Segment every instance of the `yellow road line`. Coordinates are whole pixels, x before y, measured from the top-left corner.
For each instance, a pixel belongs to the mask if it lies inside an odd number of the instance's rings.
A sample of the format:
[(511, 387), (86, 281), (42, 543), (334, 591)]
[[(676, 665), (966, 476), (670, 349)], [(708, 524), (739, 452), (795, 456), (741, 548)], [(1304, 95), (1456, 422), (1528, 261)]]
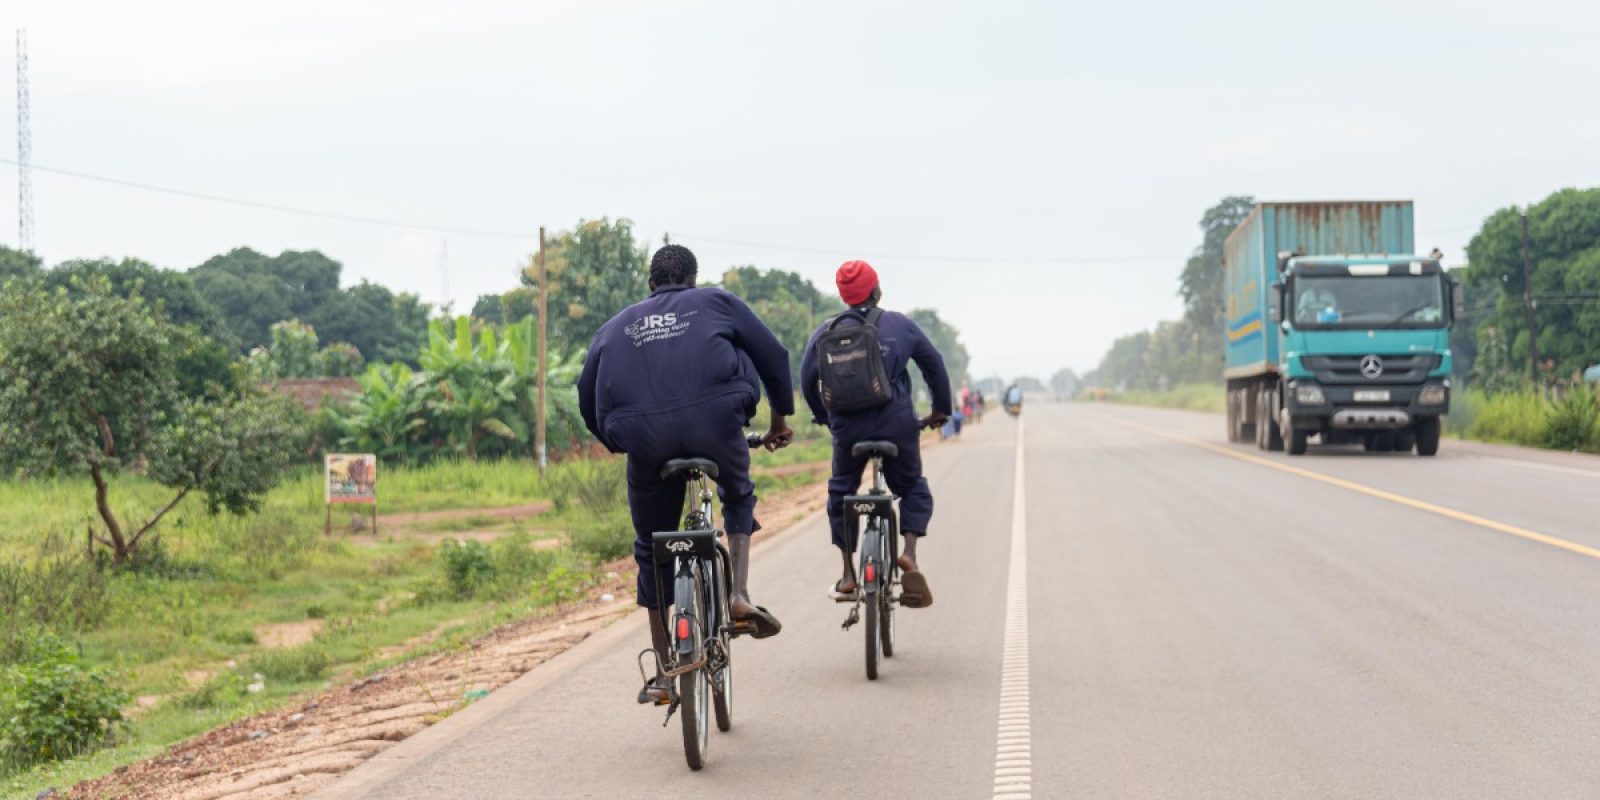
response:
[(1599, 549), (1419, 500), (1239, 451), (1232, 448), (1172, 433), (1114, 417), (1105, 418), (1123, 426), (1269, 468), (1462, 522), (1600, 560)]

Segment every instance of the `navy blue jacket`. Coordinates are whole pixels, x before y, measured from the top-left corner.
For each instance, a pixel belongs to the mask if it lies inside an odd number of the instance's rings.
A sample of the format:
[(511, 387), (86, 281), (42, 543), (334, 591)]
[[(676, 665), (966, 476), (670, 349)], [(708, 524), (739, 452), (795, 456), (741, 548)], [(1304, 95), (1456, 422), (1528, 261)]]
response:
[(588, 430), (613, 452), (621, 452), (606, 434), (608, 422), (619, 417), (675, 410), (728, 394), (745, 395), (747, 415), (753, 415), (764, 383), (776, 413), (787, 417), (795, 412), (787, 349), (741, 299), (721, 289), (664, 286), (608, 321), (597, 332), (587, 354), (578, 385), (580, 410)]
[[(908, 410), (912, 408), (912, 389), (908, 365), (915, 361), (929, 385), (934, 410), (947, 415), (953, 410), (950, 382), (942, 356), (917, 324), (903, 313), (884, 310), (877, 323), (880, 343), (893, 394), (891, 402), (884, 407), (848, 413), (839, 416), (870, 418), (891, 409)], [(802, 393), (815, 418), (823, 424), (831, 424), (829, 413), (822, 403), (816, 344), (819, 337), (828, 327), (829, 323), (823, 323), (811, 336), (803, 356), (800, 373)], [(847, 319), (841, 326), (858, 324)], [(855, 309), (865, 314), (866, 307)]]

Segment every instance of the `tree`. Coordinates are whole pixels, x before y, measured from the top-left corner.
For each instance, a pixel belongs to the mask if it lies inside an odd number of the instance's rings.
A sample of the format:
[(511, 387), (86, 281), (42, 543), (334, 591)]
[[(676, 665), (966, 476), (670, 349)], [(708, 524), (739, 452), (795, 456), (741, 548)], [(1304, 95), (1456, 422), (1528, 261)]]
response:
[(247, 248), (239, 248), (209, 260), (188, 272), (197, 290), (217, 308), (232, 331), (238, 348), (243, 352), (271, 344), (271, 325), (286, 320), (300, 320), (315, 327), (327, 340), (346, 342), (356, 347), (367, 360), (412, 360), (425, 342), (430, 309), (416, 294), (394, 292), (380, 285), (364, 281), (346, 289), (340, 289), (341, 264), (316, 251), (286, 251), (272, 258)]
[(958, 389), (962, 381), (967, 379), (969, 359), (968, 352), (960, 340), (959, 331), (953, 326), (943, 321), (936, 311), (932, 309), (919, 308), (910, 310), (907, 314), (921, 328), (943, 357), (953, 393)]
[(40, 259), (31, 252), (19, 250), (0, 245), (0, 285), (13, 278), (25, 278), (35, 276), (40, 272), (42, 263)]
[(1185, 301), (1185, 311), (1181, 320), (1161, 322), (1154, 330), (1122, 337), (1114, 342), (1095, 373), (1097, 384), (1111, 388), (1157, 390), (1188, 382), (1218, 382), (1221, 378), (1223, 343), (1223, 246), (1228, 235), (1248, 216), (1255, 203), (1251, 196), (1227, 196), (1203, 213), (1199, 224), (1203, 239), (1180, 272), (1179, 294)]
[[(1528, 208), (1530, 275), (1541, 358), (1553, 361), (1558, 374), (1572, 373), (1600, 360), (1600, 188), (1582, 190), (1565, 189)], [(1468, 243), (1466, 281), (1472, 293), (1485, 293), (1496, 299), (1494, 310), (1479, 319), (1479, 346), (1486, 350), (1491, 346), (1484, 331), (1495, 330), (1494, 346), (1503, 348), (1512, 371), (1525, 371), (1529, 362), (1530, 340), (1524, 304), (1521, 209), (1509, 206), (1493, 213)]]
[(1230, 196), (1223, 199), (1204, 213), (1199, 224), (1202, 231), (1202, 243), (1188, 260), (1180, 276), (1180, 295), (1186, 304), (1185, 318), (1200, 331), (1215, 332), (1220, 351), (1223, 302), (1223, 245), (1227, 237), (1249, 214), (1255, 203), (1252, 196)]
[(754, 266), (740, 266), (724, 271), (721, 287), (745, 300), (774, 333), (789, 351), (792, 377), (798, 379), (799, 365), (810, 336), (823, 321), (844, 310), (844, 304), (835, 296), (822, 294), (811, 282), (795, 272), (772, 269), (764, 270)]
[[(94, 539), (111, 549), (114, 564), (124, 564), (165, 515), (196, 489), (204, 494), (213, 513), (223, 508), (240, 515), (258, 507), (261, 495), (276, 483), (287, 462), (292, 432), (291, 413), (281, 400), (236, 396), (222, 400), (181, 398), (175, 366), (193, 333), (166, 320), (137, 294), (118, 296), (105, 276), (98, 276), (71, 287), (14, 286), (0, 295), (0, 440), (9, 444), (0, 456), (26, 472), (88, 473), (94, 484), (96, 507), (103, 526)], [(143, 520), (126, 526), (111, 504), (110, 481), (126, 464), (143, 461), (151, 478), (175, 491), (173, 497)]]
[[(647, 290), (647, 252), (636, 243), (630, 220), (602, 218), (598, 220), (581, 220), (573, 230), (558, 233), (547, 242), (546, 267), (550, 315), (549, 326), (550, 338), (564, 349), (586, 349), (601, 325), (624, 308), (643, 298)], [(531, 264), (522, 276), (526, 286), (535, 286), (536, 272)]]

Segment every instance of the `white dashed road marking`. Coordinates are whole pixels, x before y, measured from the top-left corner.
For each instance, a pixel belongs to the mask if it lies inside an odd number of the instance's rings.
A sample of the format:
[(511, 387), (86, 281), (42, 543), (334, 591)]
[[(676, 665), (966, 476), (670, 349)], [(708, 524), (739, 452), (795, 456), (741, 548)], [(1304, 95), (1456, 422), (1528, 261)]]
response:
[(1004, 650), (993, 790), (993, 798), (1020, 799), (1031, 798), (1031, 728), (1030, 707), (1025, 495), (1023, 421), (1018, 417), (1012, 524), (1008, 573)]

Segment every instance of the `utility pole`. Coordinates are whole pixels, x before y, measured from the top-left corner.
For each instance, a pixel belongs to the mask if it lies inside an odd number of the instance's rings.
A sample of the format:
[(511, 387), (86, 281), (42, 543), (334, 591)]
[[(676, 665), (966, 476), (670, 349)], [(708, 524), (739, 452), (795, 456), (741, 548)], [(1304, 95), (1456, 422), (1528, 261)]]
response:
[(548, 321), (545, 229), (542, 225), (539, 229), (539, 248), (536, 258), (536, 272), (538, 296), (537, 343), (537, 397), (535, 443), (539, 469), (541, 476), (546, 472), (547, 463), (546, 416), (547, 366), (547, 329)]
[(16, 29), (16, 64), (18, 175), (18, 222), (19, 246), (22, 251), (31, 253), (34, 249), (34, 227), (31, 185), (31, 130), (28, 76), (28, 61), (25, 30)]
[(1540, 379), (1540, 357), (1537, 340), (1537, 327), (1531, 281), (1531, 266), (1529, 252), (1529, 224), (1526, 212), (1521, 215), (1522, 231), (1522, 262), (1524, 282), (1524, 302), (1530, 341), (1530, 364), (1532, 381), (1537, 385)]

